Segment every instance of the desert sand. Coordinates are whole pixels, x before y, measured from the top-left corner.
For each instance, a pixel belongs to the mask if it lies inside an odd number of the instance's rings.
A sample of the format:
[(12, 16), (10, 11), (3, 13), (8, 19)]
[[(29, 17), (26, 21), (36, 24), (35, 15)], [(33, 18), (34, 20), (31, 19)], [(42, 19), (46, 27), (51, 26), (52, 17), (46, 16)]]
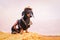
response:
[(15, 34), (8, 33), (0, 32), (0, 40), (60, 40), (60, 36), (46, 36), (35, 33), (32, 32), (20, 34), (21, 33)]

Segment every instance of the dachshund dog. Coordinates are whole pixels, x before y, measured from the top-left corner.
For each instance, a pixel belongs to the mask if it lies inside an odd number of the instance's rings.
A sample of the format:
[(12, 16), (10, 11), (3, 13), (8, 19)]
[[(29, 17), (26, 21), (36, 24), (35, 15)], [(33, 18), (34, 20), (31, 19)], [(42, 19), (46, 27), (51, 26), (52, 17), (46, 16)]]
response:
[[(17, 20), (15, 24), (12, 26), (11, 30), (12, 32), (10, 33), (14, 34), (19, 33), (23, 33), (23, 31), (29, 32), (27, 30), (30, 26), (32, 23), (30, 20), (30, 19), (33, 15), (32, 9), (30, 8), (25, 8), (23, 12), (22, 11), (22, 15), (23, 17), (21, 19)], [(16, 25), (18, 25), (18, 28), (16, 28)]]

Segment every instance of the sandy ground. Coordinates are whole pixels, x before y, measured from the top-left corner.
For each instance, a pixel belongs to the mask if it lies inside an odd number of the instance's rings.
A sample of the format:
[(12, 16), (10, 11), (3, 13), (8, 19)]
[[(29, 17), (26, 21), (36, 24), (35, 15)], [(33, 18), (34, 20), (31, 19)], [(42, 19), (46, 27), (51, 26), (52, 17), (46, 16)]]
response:
[(43, 36), (36, 33), (32, 33), (32, 32), (20, 34), (21, 33), (17, 34), (13, 34), (0, 32), (0, 40), (60, 40), (60, 36)]

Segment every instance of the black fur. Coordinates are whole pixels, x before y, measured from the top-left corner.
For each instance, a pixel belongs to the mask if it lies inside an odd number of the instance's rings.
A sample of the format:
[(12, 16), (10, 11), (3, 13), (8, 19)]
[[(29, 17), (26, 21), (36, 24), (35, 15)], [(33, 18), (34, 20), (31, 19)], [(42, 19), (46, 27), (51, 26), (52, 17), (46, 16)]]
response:
[[(20, 33), (21, 29), (26, 30), (31, 26), (29, 25), (28, 25), (30, 21), (30, 18), (27, 17), (27, 13), (28, 13), (32, 14), (30, 17), (32, 17), (33, 14), (33, 13), (32, 10), (33, 9), (27, 8), (26, 7), (22, 13), (22, 17), (24, 14), (23, 20), (26, 22), (26, 26), (25, 24), (22, 20), (22, 19), (18, 20), (18, 24), (17, 22), (18, 28), (14, 29), (14, 26), (12, 26), (11, 30), (13, 34), (18, 33)], [(29, 10), (30, 10), (30, 11), (29, 12)]]

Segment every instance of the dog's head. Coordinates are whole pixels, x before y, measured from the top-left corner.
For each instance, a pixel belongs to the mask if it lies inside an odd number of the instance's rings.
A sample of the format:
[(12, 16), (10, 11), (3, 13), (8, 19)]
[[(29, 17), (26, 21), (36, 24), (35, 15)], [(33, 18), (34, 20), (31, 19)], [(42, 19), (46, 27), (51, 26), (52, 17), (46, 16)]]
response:
[(24, 16), (29, 17), (26, 15), (30, 15), (31, 18), (33, 15), (32, 9), (30, 8), (25, 8), (23, 12), (22, 11), (22, 16)]

